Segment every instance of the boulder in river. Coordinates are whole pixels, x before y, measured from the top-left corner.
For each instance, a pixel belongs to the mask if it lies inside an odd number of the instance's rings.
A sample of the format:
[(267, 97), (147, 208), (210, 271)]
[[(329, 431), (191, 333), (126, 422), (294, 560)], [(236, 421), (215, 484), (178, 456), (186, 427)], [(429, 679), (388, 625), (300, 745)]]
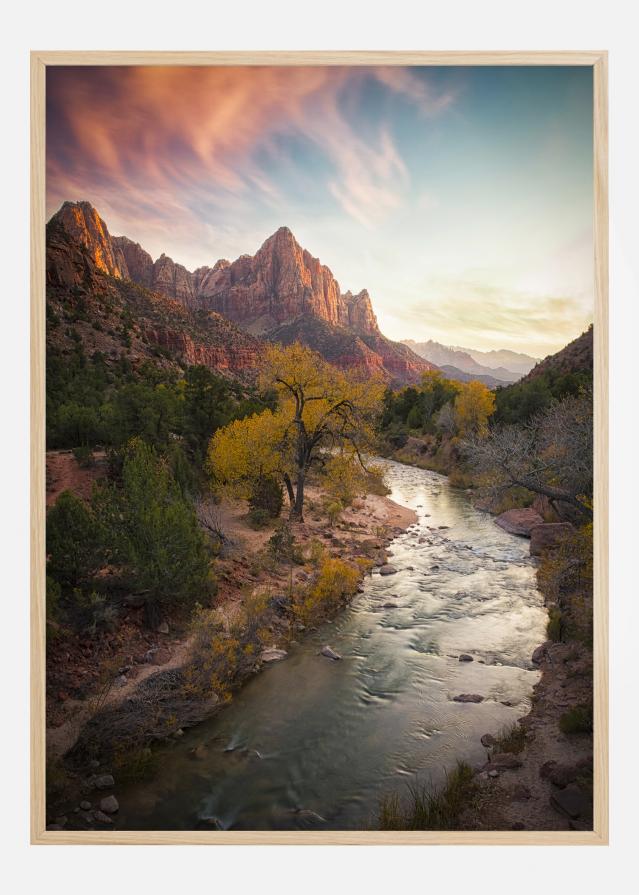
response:
[(468, 654), (461, 654), (459, 657), (459, 662), (473, 662), (474, 660), (472, 656)]
[(453, 696), (453, 701), (463, 703), (479, 703), (484, 700), (484, 696), (477, 694), (460, 694), (454, 697)]
[(530, 555), (539, 557), (544, 549), (556, 547), (574, 530), (573, 526), (567, 522), (560, 523), (546, 523), (532, 527), (530, 535)]
[(332, 660), (337, 661), (343, 658), (328, 645), (324, 645), (320, 651), (321, 655)]
[(261, 652), (260, 659), (263, 663), (269, 663), (281, 660), (287, 657), (287, 651), (273, 647), (269, 647)]
[(385, 564), (380, 567), (379, 571), (380, 575), (385, 576), (393, 575), (397, 573), (397, 569), (393, 565), (389, 564)]
[(497, 741), (493, 735), (487, 733), (487, 734), (482, 735), (481, 740), (482, 745), (487, 748), (490, 748), (495, 745)]
[(526, 537), (530, 537), (532, 528), (544, 523), (543, 517), (535, 510), (530, 507), (525, 508), (518, 508), (505, 511), (495, 518), (495, 523), (509, 533)]

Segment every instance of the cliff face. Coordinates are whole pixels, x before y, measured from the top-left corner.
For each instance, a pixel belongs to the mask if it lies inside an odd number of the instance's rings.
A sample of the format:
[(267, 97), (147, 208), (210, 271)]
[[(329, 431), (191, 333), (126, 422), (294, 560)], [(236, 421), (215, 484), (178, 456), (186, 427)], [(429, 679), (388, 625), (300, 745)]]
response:
[[(155, 364), (177, 368), (182, 364), (202, 364), (214, 370), (250, 376), (259, 364), (265, 345), (218, 314), (190, 309), (181, 301), (137, 284), (121, 275), (124, 268), (116, 265), (120, 246), (115, 249), (116, 268), (103, 269), (104, 253), (96, 252), (96, 243), (88, 240), (82, 231), (71, 231), (60, 218), (53, 218), (47, 226), (47, 344), (63, 352), (74, 352), (79, 341), (87, 357), (99, 352), (107, 363), (117, 363), (125, 357), (134, 367), (150, 360)], [(151, 276), (143, 251), (136, 247), (140, 276)]]
[[(296, 339), (318, 351), (337, 366), (363, 368), (368, 372), (379, 371), (386, 379), (400, 383), (417, 380), (423, 371), (434, 368), (433, 364), (417, 355), (406, 346), (386, 339), (381, 332), (367, 291), (343, 293), (331, 270), (299, 245), (288, 227), (282, 227), (266, 240), (255, 255), (243, 255), (234, 261), (220, 260), (212, 267), (204, 266), (192, 272), (163, 254), (156, 261), (138, 244), (124, 236), (111, 237), (105, 223), (88, 202), (64, 204), (50, 222), (51, 231), (67, 233), (72, 240), (85, 247), (95, 269), (116, 279), (131, 280), (139, 286), (178, 302), (194, 313), (214, 312), (213, 321), (219, 315), (241, 327), (245, 332), (272, 340)], [(69, 286), (87, 273), (69, 268), (63, 252), (57, 260), (53, 276)]]
[(93, 206), (87, 202), (71, 203), (66, 201), (51, 221), (57, 224), (75, 241), (82, 245), (87, 251), (88, 256), (97, 270), (117, 278), (125, 278), (129, 276), (125, 261), (120, 254), (115, 251), (107, 226)]

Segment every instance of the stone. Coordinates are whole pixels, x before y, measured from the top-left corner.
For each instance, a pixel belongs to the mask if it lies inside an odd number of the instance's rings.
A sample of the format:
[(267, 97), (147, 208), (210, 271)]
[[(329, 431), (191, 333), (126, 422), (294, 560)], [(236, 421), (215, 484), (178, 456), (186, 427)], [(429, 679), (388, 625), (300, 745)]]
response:
[(564, 764), (558, 763), (554, 763), (553, 767), (548, 770), (546, 777), (554, 786), (562, 789), (575, 781), (580, 774), (580, 769), (575, 765)]
[(382, 605), (382, 608), (387, 609), (398, 608), (398, 604), (394, 602), (387, 602)]
[(530, 537), (532, 528), (544, 523), (543, 517), (533, 509), (529, 508), (518, 508), (509, 510), (501, 514), (495, 518), (495, 523), (509, 533), (526, 537)]
[(590, 801), (583, 792), (575, 787), (566, 787), (566, 788), (553, 793), (550, 798), (551, 805), (557, 810), (574, 820), (588, 813), (590, 809)]
[(463, 703), (479, 703), (483, 701), (484, 697), (478, 694), (460, 694), (454, 697), (453, 696), (453, 701)]
[(472, 662), (474, 661), (472, 656), (468, 654), (461, 654), (459, 657), (459, 662)]
[(495, 778), (499, 776), (499, 772), (495, 769), (492, 769), (488, 771), (488, 776), (491, 778)]
[(88, 800), (83, 800), (80, 804), (80, 809), (84, 811), (88, 811), (90, 810), (92, 806), (91, 802), (87, 801)]
[(532, 653), (531, 660), (533, 664), (538, 665), (542, 663), (546, 656), (548, 646), (548, 642), (547, 642), (537, 647)]
[(540, 556), (545, 549), (551, 549), (558, 546), (562, 541), (574, 531), (573, 526), (567, 522), (560, 523), (545, 523), (532, 528), (530, 534), (530, 554), (533, 556)]
[(397, 573), (397, 569), (390, 564), (385, 564), (380, 567), (379, 571), (380, 575), (385, 576), (393, 575)]
[(337, 661), (343, 658), (328, 645), (324, 645), (320, 651), (321, 655), (332, 660)]
[(260, 660), (264, 663), (272, 663), (286, 658), (288, 654), (285, 650), (279, 649), (274, 647), (270, 647), (262, 651), (260, 655)]
[(488, 761), (483, 769), (489, 771), (494, 770), (499, 770), (497, 771), (516, 769), (522, 766), (522, 761), (511, 753), (497, 753), (492, 755), (489, 762)]
[(106, 789), (114, 786), (115, 782), (113, 776), (109, 774), (105, 774), (96, 777), (93, 782), (94, 787), (98, 789)]
[(115, 796), (111, 794), (111, 795), (101, 799), (100, 804), (100, 811), (110, 815), (118, 812), (119, 808), (119, 804)]
[(481, 742), (484, 747), (490, 748), (496, 744), (496, 740), (494, 736), (490, 734), (484, 734), (481, 738)]
[(93, 820), (104, 825), (109, 825), (113, 824), (112, 818), (104, 812), (100, 810), (95, 810), (92, 814), (92, 820)]
[(166, 635), (170, 634), (169, 633), (169, 627), (167, 622), (166, 621), (162, 621), (158, 626), (157, 628), (157, 632)]

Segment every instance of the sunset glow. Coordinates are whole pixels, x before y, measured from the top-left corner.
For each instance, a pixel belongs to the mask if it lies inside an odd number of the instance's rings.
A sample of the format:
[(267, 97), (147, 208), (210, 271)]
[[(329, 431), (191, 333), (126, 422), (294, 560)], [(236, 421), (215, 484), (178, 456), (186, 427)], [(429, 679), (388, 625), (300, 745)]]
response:
[(507, 347), (544, 357), (577, 336), (593, 318), (592, 162), (592, 71), (584, 67), (427, 68), (317, 67), (49, 67), (47, 73), (47, 213), (53, 214), (63, 201), (86, 199), (100, 211), (112, 234), (127, 234), (157, 258), (163, 251), (190, 269), (254, 252), (277, 227), (288, 225), (300, 243), (330, 267), (344, 290), (369, 290), (383, 333), (394, 339), (410, 338), (483, 349)]

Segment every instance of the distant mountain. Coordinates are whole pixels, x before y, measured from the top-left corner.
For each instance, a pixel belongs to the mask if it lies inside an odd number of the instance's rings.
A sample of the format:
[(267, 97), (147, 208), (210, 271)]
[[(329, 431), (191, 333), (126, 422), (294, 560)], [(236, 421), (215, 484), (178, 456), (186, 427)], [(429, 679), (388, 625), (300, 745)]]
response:
[[(452, 348), (432, 340), (425, 342), (415, 342), (411, 340), (403, 340), (403, 343), (420, 356), (441, 367), (449, 366), (465, 373), (476, 374), (472, 377), (484, 381), (480, 377), (486, 377), (496, 380), (498, 384), (514, 382), (524, 374), (504, 367), (506, 366), (494, 367), (486, 366), (477, 361), (470, 350), (459, 348)], [(536, 362), (531, 358), (531, 367)]]
[(528, 373), (540, 359), (530, 356), (526, 354), (505, 349), (486, 351), (482, 351), (474, 349), (452, 349), (465, 351), (470, 355), (472, 359), (478, 363), (496, 368), (504, 368), (510, 372), (516, 373), (522, 376)]
[(131, 281), (144, 289), (177, 302), (193, 315), (219, 314), (249, 336), (274, 341), (297, 340), (314, 348), (338, 366), (363, 369), (366, 373), (378, 372), (389, 381), (397, 384), (418, 381), (423, 372), (434, 368), (434, 364), (418, 355), (405, 345), (387, 339), (380, 331), (368, 291), (343, 293), (329, 268), (299, 245), (288, 227), (282, 227), (266, 240), (255, 255), (243, 255), (234, 261), (220, 259), (211, 267), (203, 266), (192, 272), (163, 254), (156, 261), (137, 243), (124, 236), (111, 237), (104, 221), (89, 202), (65, 202), (51, 221), (83, 249), (96, 270), (117, 280)]
[(451, 365), (442, 365), (440, 368), (445, 374), (447, 378), (460, 382), (469, 382), (474, 380), (478, 380), (492, 389), (510, 384), (487, 374), (469, 373), (463, 371)]

